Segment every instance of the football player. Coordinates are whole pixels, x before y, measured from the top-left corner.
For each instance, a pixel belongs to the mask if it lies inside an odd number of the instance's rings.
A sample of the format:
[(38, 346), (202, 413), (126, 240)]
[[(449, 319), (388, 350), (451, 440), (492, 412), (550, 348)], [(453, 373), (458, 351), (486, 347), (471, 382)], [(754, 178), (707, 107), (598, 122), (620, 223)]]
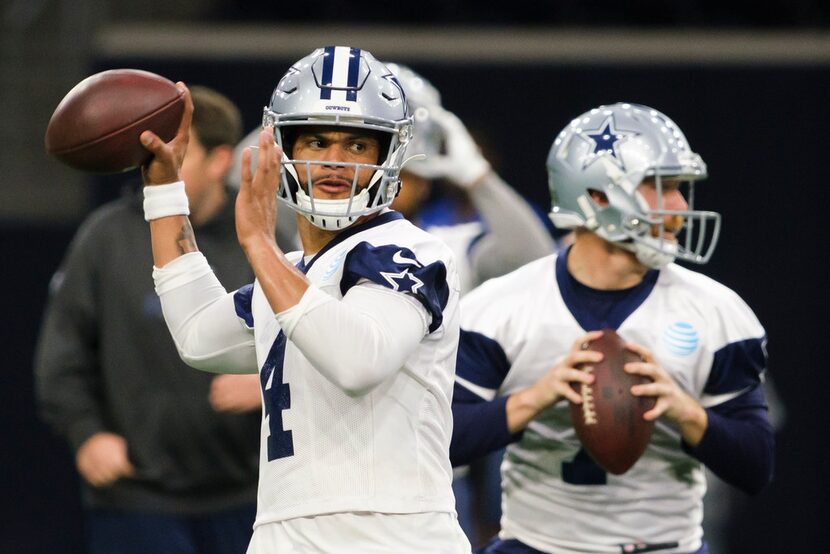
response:
[[(761, 381), (766, 364), (765, 331), (754, 314), (735, 292), (709, 278), (677, 264), (675, 260), (703, 264), (710, 259), (720, 231), (720, 214), (693, 209), (693, 184), (708, 175), (706, 167), (673, 121), (659, 111), (641, 105), (623, 103), (595, 108), (574, 119), (555, 139), (547, 160), (554, 224), (575, 230), (574, 243), (564, 252), (532, 262), (508, 275), (486, 282), (462, 301), (462, 333), (453, 406), (455, 418), (451, 455), (456, 465), (509, 443), (502, 468), (503, 512), (500, 535), (482, 551), (489, 553), (707, 553), (701, 526), (705, 466), (729, 483), (751, 494), (762, 490), (772, 475), (773, 438)], [(589, 374), (575, 368), (601, 360), (602, 353), (581, 349), (604, 328), (616, 329), (643, 361), (626, 365), (624, 370), (647, 377), (653, 382), (632, 387), (632, 395), (654, 397), (657, 403), (644, 417), (657, 423), (649, 446), (635, 465), (623, 475), (608, 474), (585, 453), (571, 425), (568, 403), (581, 401), (570, 385), (592, 382)]]
[[(395, 76), (368, 52), (348, 47), (325, 47), (296, 62), (280, 80), (265, 111), (255, 172), (249, 151), (243, 159), (241, 185), (236, 207), (238, 239), (256, 275), (255, 283), (227, 293), (196, 246), (177, 179), (189, 120), (189, 105), (177, 137), (167, 144), (148, 131), (141, 137), (155, 157), (145, 169), (145, 216), (150, 222), (154, 255), (154, 277), (170, 330), (184, 360), (202, 370), (259, 371), (264, 399), (258, 509), (250, 553), (290, 552), (341, 553), (390, 552), (471, 552), (455, 515), (448, 455), (451, 424), (450, 402), (458, 337), (458, 276), (448, 247), (388, 208), (400, 187), (399, 174), (413, 128), (404, 93)], [(303, 251), (286, 255), (276, 246), (276, 199), (295, 209)]]

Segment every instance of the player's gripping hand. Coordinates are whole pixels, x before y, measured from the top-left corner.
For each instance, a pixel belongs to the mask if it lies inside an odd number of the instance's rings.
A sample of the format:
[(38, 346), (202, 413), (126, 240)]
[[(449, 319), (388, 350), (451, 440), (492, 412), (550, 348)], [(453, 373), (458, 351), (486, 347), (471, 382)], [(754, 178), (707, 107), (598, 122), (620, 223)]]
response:
[(255, 172), (251, 168), (251, 152), (249, 148), (243, 152), (242, 161), (240, 190), (236, 201), (236, 228), (239, 241), (244, 249), (252, 247), (259, 242), (276, 248), (276, 230), (277, 216), (276, 195), (279, 187), (281, 148), (275, 143), (272, 128), (266, 128), (260, 134)]
[(128, 457), (126, 440), (117, 434), (106, 432), (100, 432), (91, 436), (81, 445), (76, 454), (76, 463), (79, 473), (87, 482), (96, 487), (104, 487), (110, 485), (121, 477), (132, 476), (135, 470)]
[(223, 374), (216, 377), (212, 380), (209, 396), (210, 403), (214, 410), (219, 412), (242, 413), (257, 410), (261, 408), (260, 379), (258, 374), (245, 375)]
[(595, 378), (592, 374), (576, 367), (588, 365), (601, 361), (603, 357), (602, 353), (583, 349), (583, 345), (601, 336), (602, 331), (591, 331), (575, 341), (567, 354), (555, 363), (553, 367), (540, 379), (529, 387), (512, 394), (508, 400), (506, 408), (507, 412), (508, 428), (512, 434), (525, 428), (529, 422), (543, 410), (557, 402), (564, 397), (579, 405), (582, 401), (581, 396), (572, 388), (571, 383), (580, 383), (591, 384)]
[(428, 163), (436, 177), (442, 177), (462, 188), (470, 188), (480, 181), (490, 170), (490, 164), (483, 156), (478, 146), (460, 119), (453, 113), (438, 106), (430, 108), (430, 115), (434, 121), (441, 129), (444, 135), (446, 153), (429, 160)]
[(151, 160), (142, 167), (142, 175), (145, 185), (169, 184), (181, 180), (180, 171), (188, 143), (193, 110), (193, 104), (189, 90), (181, 81), (175, 84), (183, 93), (185, 105), (181, 121), (175, 137), (168, 143), (163, 142), (153, 131), (145, 131), (139, 136), (144, 148), (154, 154)]
[(631, 393), (635, 396), (649, 396), (656, 397), (655, 407), (643, 414), (645, 419), (651, 421), (663, 416), (679, 425), (684, 439), (688, 444), (695, 446), (700, 442), (708, 422), (708, 417), (702, 406), (676, 383), (656, 360), (651, 351), (644, 347), (633, 343), (627, 343), (625, 347), (639, 354), (643, 362), (629, 362), (623, 367), (626, 372), (650, 378), (653, 382), (631, 386)]

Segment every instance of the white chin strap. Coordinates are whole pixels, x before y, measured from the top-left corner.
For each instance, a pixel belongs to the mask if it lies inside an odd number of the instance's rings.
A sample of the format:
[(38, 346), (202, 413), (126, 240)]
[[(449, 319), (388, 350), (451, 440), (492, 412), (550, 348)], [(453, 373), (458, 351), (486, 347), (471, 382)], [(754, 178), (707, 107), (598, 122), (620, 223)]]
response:
[(634, 253), (638, 261), (648, 267), (654, 269), (659, 269), (673, 262), (676, 257), (677, 245), (674, 243), (663, 241), (661, 245), (659, 240), (651, 237), (637, 239), (632, 242), (620, 243), (616, 243), (621, 247)]
[(369, 202), (368, 186), (352, 198), (324, 200), (315, 199), (313, 207), (310, 197), (301, 187), (297, 192), (297, 205), (301, 210), (297, 210), (316, 227), (326, 230), (338, 230), (346, 228), (353, 223), (360, 217), (371, 212), (366, 209)]

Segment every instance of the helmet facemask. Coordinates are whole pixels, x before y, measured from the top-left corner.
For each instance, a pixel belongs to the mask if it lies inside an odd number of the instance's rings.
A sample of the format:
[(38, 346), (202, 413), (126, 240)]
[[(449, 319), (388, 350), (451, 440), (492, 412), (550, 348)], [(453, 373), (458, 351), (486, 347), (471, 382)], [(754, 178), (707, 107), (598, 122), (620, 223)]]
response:
[[(721, 218), (717, 212), (694, 210), (694, 180), (681, 181), (680, 187), (687, 204), (686, 210), (672, 210), (664, 207), (664, 179), (658, 174), (653, 177), (656, 197), (655, 208), (649, 208), (645, 211), (647, 226), (637, 225), (638, 221), (632, 221), (623, 226), (631, 230), (630, 236), (636, 245), (635, 253), (640, 261), (651, 268), (661, 267), (677, 259), (683, 261), (701, 264), (707, 263), (711, 257), (719, 237)], [(667, 231), (671, 233), (673, 239), (666, 239)], [(673, 224), (667, 228), (667, 219)], [(667, 175), (667, 179), (676, 177)], [(638, 190), (638, 197), (643, 198)]]

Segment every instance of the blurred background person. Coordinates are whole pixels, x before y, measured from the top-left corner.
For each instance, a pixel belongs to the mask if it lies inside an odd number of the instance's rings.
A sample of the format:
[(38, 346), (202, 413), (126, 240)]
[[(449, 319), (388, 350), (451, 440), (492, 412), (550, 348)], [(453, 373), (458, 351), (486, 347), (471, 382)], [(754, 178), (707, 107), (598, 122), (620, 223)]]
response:
[[(80, 227), (50, 285), (49, 298), (36, 351), (36, 388), (41, 416), (71, 446), (83, 485), (87, 545), (90, 553), (200, 553), (233, 554), (245, 552), (250, 539), (255, 512), (259, 446), (260, 396), (257, 375), (209, 375), (186, 366), (180, 359), (165, 324), (150, 273), (153, 264), (147, 225), (144, 219), (140, 189), (95, 210)], [(199, 247), (210, 255), (215, 271), (233, 287), (250, 282), (253, 276), (235, 236), (233, 195), (224, 184), (241, 131), (240, 111), (227, 97), (207, 87), (193, 87), (194, 114), (190, 140), (182, 169), (194, 227), (199, 229)]]

